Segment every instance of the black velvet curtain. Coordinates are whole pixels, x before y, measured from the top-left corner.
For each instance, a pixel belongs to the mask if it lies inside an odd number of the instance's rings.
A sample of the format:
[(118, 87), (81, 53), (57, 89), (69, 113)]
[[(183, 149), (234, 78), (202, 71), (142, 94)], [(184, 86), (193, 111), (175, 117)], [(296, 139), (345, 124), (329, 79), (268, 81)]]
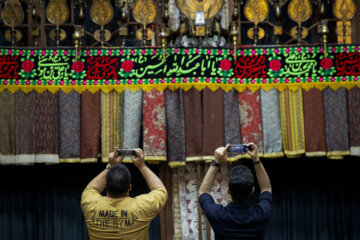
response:
[[(62, 164), (58, 165), (13, 166), (0, 166), (0, 239), (5, 240), (28, 240), (32, 239), (37, 240), (49, 240), (53, 239), (60, 240), (75, 240), (88, 239), (86, 225), (82, 213), (80, 205), (80, 199), (82, 191), (91, 179), (99, 173), (105, 168), (105, 164)], [(130, 195), (135, 196), (141, 193), (148, 192), (147, 187), (143, 178), (137, 169), (131, 165), (128, 166), (132, 174), (133, 189)], [(160, 234), (159, 217), (155, 218), (150, 226), (150, 239), (159, 239)], [(158, 165), (150, 165), (151, 169), (158, 174)]]
[[(357, 165), (359, 158), (346, 158), (342, 160), (336, 160), (305, 158), (303, 159), (266, 159), (262, 160), (272, 182), (274, 201), (271, 219), (266, 234), (265, 240), (329, 240), (336, 239), (343, 240), (360, 239), (360, 192), (359, 177)], [(8, 240), (19, 239), (49, 240), (54, 239), (75, 240), (88, 239), (87, 232), (80, 206), (80, 196), (83, 189), (91, 179), (99, 173), (105, 166), (104, 164), (62, 164), (58, 165), (12, 166), (0, 166), (0, 239)], [(133, 189), (132, 196), (148, 191), (145, 182), (140, 174), (133, 166), (129, 165), (132, 175)], [(150, 239), (159, 239), (159, 221), (157, 217), (150, 227)], [(158, 165), (149, 165), (157, 173)], [(249, 160), (244, 160), (244, 164), (249, 164)]]

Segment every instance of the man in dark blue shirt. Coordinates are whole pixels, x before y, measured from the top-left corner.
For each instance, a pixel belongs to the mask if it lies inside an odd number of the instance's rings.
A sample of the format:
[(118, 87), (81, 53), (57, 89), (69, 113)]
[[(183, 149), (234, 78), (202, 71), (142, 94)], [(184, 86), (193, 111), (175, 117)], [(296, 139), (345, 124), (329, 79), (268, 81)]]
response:
[(216, 240), (229, 239), (263, 239), (268, 221), (270, 217), (272, 199), (271, 186), (268, 176), (257, 154), (257, 148), (254, 143), (250, 143), (251, 148), (247, 152), (251, 157), (255, 168), (256, 176), (260, 186), (261, 193), (256, 204), (252, 206), (248, 203), (250, 197), (254, 192), (254, 177), (249, 168), (243, 165), (238, 165), (231, 169), (229, 179), (229, 186), (228, 191), (232, 198), (232, 202), (225, 207), (220, 204), (217, 204), (209, 193), (213, 184), (216, 174), (221, 164), (225, 162), (227, 157), (227, 149), (229, 145), (225, 147), (221, 147), (215, 150), (215, 157), (199, 189), (199, 200), (201, 207), (214, 231)]

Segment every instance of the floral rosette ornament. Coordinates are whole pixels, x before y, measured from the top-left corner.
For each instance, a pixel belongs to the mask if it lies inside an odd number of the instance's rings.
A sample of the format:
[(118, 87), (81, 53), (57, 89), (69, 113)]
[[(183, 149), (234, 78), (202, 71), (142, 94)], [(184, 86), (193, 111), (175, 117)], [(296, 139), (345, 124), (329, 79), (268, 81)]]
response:
[(121, 63), (120, 70), (118, 73), (121, 77), (126, 78), (131, 77), (133, 76), (134, 62), (131, 60), (128, 59), (126, 60)]
[(71, 74), (70, 72), (71, 77), (77, 80), (79, 80), (83, 79), (86, 75), (86, 71), (84, 71), (85, 66), (83, 62), (79, 60), (78, 60), (74, 62), (73, 61), (71, 68)]
[(21, 69), (19, 73), (20, 76), (25, 79), (29, 79), (34, 78), (34, 77), (36, 74), (36, 70), (34, 68), (35, 64), (34, 63), (34, 59), (32, 58), (28, 59), (21, 59), (22, 63), (21, 65)]
[(269, 66), (268, 75), (273, 78), (277, 78), (282, 76), (284, 73), (283, 69), (282, 68), (281, 58), (278, 56), (274, 56), (276, 57), (270, 57), (269, 60)]
[(325, 76), (329, 76), (333, 75), (336, 71), (333, 63), (332, 56), (328, 57), (321, 56), (320, 59), (320, 67), (319, 71), (320, 75)]
[(220, 62), (218, 71), (216, 72), (220, 75), (224, 77), (229, 77), (233, 75), (232, 62), (228, 59), (222, 59)]

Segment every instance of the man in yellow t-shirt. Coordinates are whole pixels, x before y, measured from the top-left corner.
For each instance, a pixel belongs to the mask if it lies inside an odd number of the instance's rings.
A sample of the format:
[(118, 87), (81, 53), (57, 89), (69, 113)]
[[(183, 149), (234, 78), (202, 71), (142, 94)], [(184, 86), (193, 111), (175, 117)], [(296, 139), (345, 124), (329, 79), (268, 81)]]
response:
[[(139, 169), (148, 186), (151, 191), (149, 193), (140, 195), (134, 198), (128, 196), (131, 189), (131, 174), (125, 165), (121, 164), (124, 156), (118, 156), (117, 149), (109, 155), (109, 163), (107, 167), (87, 185), (82, 194), (81, 201), (81, 205), (87, 226), (90, 239), (149, 239), (149, 226), (151, 222), (163, 208), (167, 200), (167, 192), (164, 185), (160, 179), (145, 165), (143, 151), (138, 148), (134, 149), (136, 155), (131, 156), (135, 166)], [(106, 196), (101, 195), (106, 186), (107, 192)]]

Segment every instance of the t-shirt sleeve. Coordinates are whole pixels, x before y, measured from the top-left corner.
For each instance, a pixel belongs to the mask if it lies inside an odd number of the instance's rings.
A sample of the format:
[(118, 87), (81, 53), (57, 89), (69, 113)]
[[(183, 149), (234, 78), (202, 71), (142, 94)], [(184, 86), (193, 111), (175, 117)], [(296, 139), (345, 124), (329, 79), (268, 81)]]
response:
[(209, 221), (212, 221), (215, 212), (218, 207), (218, 204), (216, 204), (213, 198), (210, 194), (206, 193), (202, 193), (199, 198), (199, 202), (202, 209), (206, 216)]
[(261, 210), (262, 214), (263, 214), (264, 218), (269, 218), (271, 213), (272, 197), (272, 193), (268, 191), (264, 191), (266, 192), (261, 193), (258, 200), (258, 206)]
[(97, 190), (90, 186), (87, 186), (82, 193), (81, 200), (81, 206), (85, 219), (87, 219), (89, 214), (94, 210), (94, 207), (98, 201), (101, 197), (101, 195)]
[(138, 200), (138, 206), (141, 211), (142, 211), (143, 215), (143, 217), (146, 217), (150, 219), (154, 218), (163, 208), (166, 203), (168, 196), (167, 192), (165, 188), (157, 188), (146, 194), (142, 194), (134, 198)]

